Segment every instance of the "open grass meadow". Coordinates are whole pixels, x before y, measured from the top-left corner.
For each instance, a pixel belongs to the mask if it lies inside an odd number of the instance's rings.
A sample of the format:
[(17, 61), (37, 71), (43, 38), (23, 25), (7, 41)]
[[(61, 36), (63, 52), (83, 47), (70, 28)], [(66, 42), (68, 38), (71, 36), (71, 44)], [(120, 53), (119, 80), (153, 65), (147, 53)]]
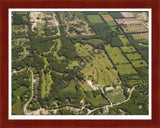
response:
[(109, 26), (113, 26), (117, 25), (115, 21), (113, 20), (109, 21), (106, 21), (108, 25)]
[(125, 55), (127, 56), (129, 60), (133, 60), (142, 59), (142, 56), (138, 53), (130, 53)]
[(118, 71), (119, 71), (120, 75), (131, 74), (136, 74), (137, 73), (133, 67), (132, 68), (131, 64), (125, 64), (121, 65), (118, 65), (116, 66)]
[(123, 64), (130, 63), (128, 61), (124, 56), (121, 51), (118, 47), (112, 47), (109, 45), (105, 45), (105, 49), (108, 54), (112, 60), (114, 64)]
[(123, 43), (123, 45), (129, 44), (129, 42), (125, 35), (118, 35), (118, 36)]
[(121, 48), (124, 53), (129, 53), (136, 52), (136, 49), (132, 46), (125, 46), (121, 47)]
[(137, 68), (141, 67), (145, 67), (149, 65), (143, 60), (135, 60), (137, 61), (132, 61), (133, 66)]
[(104, 22), (100, 16), (98, 15), (87, 15), (87, 17), (91, 24), (92, 23), (104, 23)]
[(21, 104), (21, 100), (19, 98), (16, 103), (12, 106), (12, 114), (15, 115), (23, 115), (24, 114), (22, 105)]
[(122, 86), (117, 86), (116, 88), (111, 91), (109, 91), (108, 90), (107, 95), (110, 99), (112, 103), (116, 103), (124, 101), (126, 98), (124, 95), (123, 90), (121, 87)]
[[(87, 44), (83, 45), (78, 43), (75, 46), (78, 48), (76, 49), (80, 49), (78, 52), (79, 55), (86, 58), (84, 60), (86, 64), (86, 65), (82, 71), (86, 77), (87, 80), (93, 80), (95, 83), (96, 84), (103, 86), (112, 84), (117, 82), (117, 78), (119, 78), (118, 76), (118, 72), (114, 69), (112, 64), (103, 50), (92, 50), (93, 48), (92, 46)], [(77, 63), (74, 64), (77, 65)], [(79, 46), (81, 45), (81, 47)]]

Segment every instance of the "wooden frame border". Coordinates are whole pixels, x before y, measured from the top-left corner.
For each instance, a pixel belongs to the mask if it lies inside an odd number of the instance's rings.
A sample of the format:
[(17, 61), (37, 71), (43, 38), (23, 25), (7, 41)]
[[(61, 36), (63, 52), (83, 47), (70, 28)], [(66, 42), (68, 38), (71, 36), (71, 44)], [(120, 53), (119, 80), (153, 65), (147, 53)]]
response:
[[(45, 0), (40, 1), (34, 0), (31, 1), (27, 0), (16, 0), (12, 1), (8, 0), (0, 0), (0, 127), (5, 128), (21, 128), (36, 127), (41, 128), (46, 127), (44, 128), (59, 127), (63, 128), (70, 127), (78, 127), (82, 128), (87, 127), (85, 128), (96, 127), (118, 127), (122, 128), (127, 127), (142, 127), (146, 128), (150, 127), (159, 128), (160, 126), (160, 109), (159, 111), (160, 105), (160, 80), (159, 82), (160, 74), (159, 76), (160, 70), (159, 66), (160, 62), (159, 54), (160, 43), (159, 39), (160, 33), (159, 34), (160, 26), (158, 23), (160, 23), (160, 0), (136, 0), (132, 1), (128, 0), (114, 0), (110, 1), (100, 0), (75, 0), (77, 1), (71, 0), (58, 0), (60, 1), (55, 0), (51, 1)], [(8, 65), (9, 67), (8, 60), (8, 40), (9, 42), (8, 35), (8, 8), (151, 8), (152, 10), (152, 120), (62, 120), (8, 120)]]

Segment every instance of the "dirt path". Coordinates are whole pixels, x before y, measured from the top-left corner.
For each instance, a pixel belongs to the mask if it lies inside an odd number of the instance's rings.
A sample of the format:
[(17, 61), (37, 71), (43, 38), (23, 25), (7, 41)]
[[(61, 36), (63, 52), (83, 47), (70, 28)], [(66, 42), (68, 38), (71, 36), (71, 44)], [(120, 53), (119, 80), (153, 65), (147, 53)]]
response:
[(24, 105), (24, 113), (27, 115), (31, 115), (31, 112), (28, 112), (27, 109), (28, 104), (30, 103), (33, 97), (34, 92), (33, 89), (33, 73), (31, 69), (30, 68), (30, 72), (32, 73), (32, 93), (31, 97), (28, 102)]

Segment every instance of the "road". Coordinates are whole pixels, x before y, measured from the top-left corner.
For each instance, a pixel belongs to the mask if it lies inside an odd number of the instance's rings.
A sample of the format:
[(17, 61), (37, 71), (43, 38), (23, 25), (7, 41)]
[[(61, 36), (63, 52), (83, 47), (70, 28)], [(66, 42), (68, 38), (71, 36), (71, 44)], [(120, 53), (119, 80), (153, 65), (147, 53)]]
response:
[[(112, 103), (109, 105), (108, 105), (101, 107), (96, 108), (92, 110), (88, 109), (88, 114), (86, 115), (88, 115), (98, 109), (105, 108), (107, 109), (105, 110), (109, 110), (109, 107), (113, 107), (114, 106), (119, 105), (128, 101), (131, 97), (133, 90), (139, 85), (136, 85), (133, 87), (132, 88), (129, 95), (127, 99), (121, 102), (113, 104)], [(111, 101), (110, 100), (110, 102), (111, 102)]]
[(33, 97), (34, 92), (33, 89), (33, 73), (31, 69), (30, 68), (30, 72), (32, 73), (32, 93), (31, 97), (27, 103), (26, 101), (26, 104), (24, 106), (24, 113), (27, 115), (31, 115), (31, 112), (27, 112), (27, 107), (28, 105), (31, 101)]

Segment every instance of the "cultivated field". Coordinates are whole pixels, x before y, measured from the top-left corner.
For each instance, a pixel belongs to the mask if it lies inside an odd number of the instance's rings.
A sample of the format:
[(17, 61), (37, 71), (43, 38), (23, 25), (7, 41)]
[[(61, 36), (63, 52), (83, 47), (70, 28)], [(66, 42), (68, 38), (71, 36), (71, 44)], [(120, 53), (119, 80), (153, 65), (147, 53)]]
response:
[(121, 50), (117, 47), (111, 47), (110, 45), (106, 45), (105, 48), (106, 51), (112, 60), (114, 64), (118, 64), (129, 63), (128, 61), (121, 52)]
[(146, 62), (143, 60), (138, 60), (136, 61), (132, 61), (133, 66), (137, 68), (140, 67), (144, 67), (148, 66)]
[(125, 45), (129, 43), (129, 42), (125, 35), (118, 35), (118, 36), (123, 43)]
[(104, 14), (106, 15), (103, 14), (102, 16), (105, 21), (107, 22), (108, 26), (112, 26), (116, 25), (115, 21), (114, 20), (109, 14)]
[(138, 23), (138, 25), (142, 23), (137, 19), (135, 18), (131, 18), (129, 19), (116, 19), (116, 20), (118, 24), (131, 25), (137, 25)]
[(149, 36), (148, 37), (148, 33), (142, 33), (138, 34), (132, 34), (132, 37), (136, 40), (148, 40)]
[(146, 28), (144, 25), (140, 25), (136, 24), (138, 25), (122, 25), (122, 27), (126, 33), (135, 32), (146, 32), (149, 30), (147, 29)]
[(87, 17), (91, 24), (92, 23), (104, 23), (102, 19), (99, 15), (87, 15)]
[(119, 65), (115, 66), (117, 67), (117, 69), (121, 75), (130, 74), (136, 74), (137, 73), (134, 69), (130, 64), (122, 64), (124, 65)]
[(122, 15), (126, 18), (130, 18), (134, 17), (134, 13), (132, 12), (121, 12)]
[(126, 55), (129, 59), (130, 60), (142, 59), (141, 58), (143, 57), (138, 53), (129, 53), (131, 54), (126, 54)]
[(128, 53), (135, 52), (137, 50), (132, 46), (125, 46), (121, 47), (121, 48), (124, 53)]

